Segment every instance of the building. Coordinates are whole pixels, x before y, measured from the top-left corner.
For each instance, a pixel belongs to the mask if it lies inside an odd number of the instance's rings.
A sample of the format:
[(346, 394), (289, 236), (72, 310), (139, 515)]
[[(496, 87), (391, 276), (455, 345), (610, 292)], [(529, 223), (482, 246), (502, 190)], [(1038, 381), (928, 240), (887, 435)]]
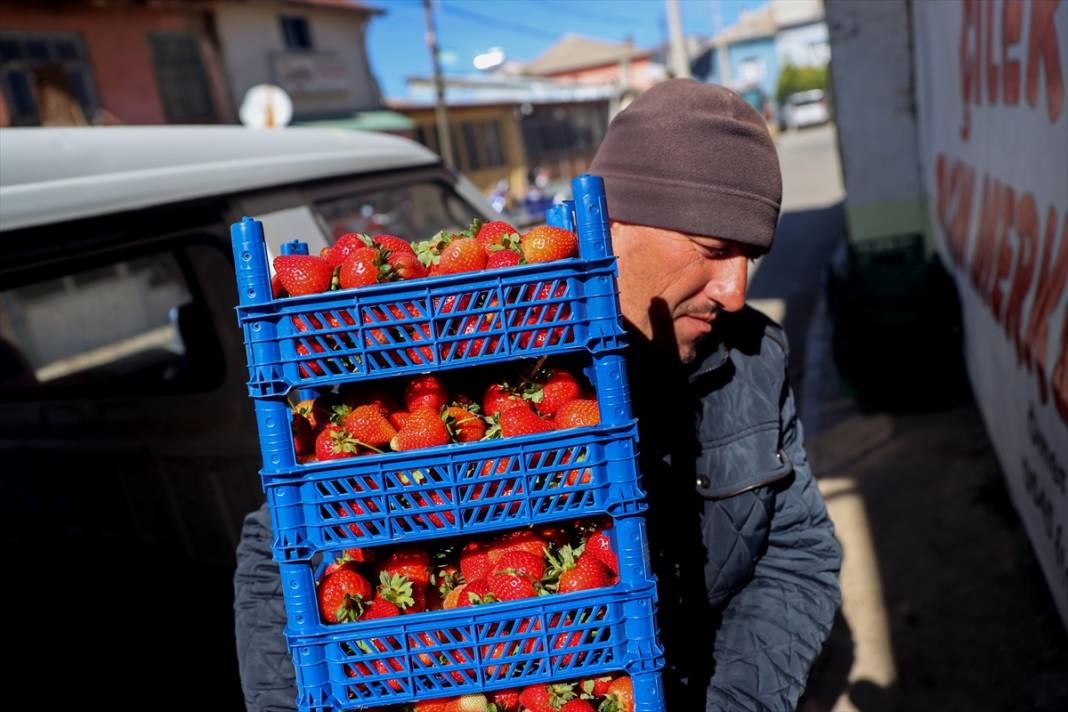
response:
[(218, 49), (212, 40), (211, 4), (201, 3), (139, 3), (101, 0), (97, 2), (5, 3), (0, 8), (0, 126), (37, 125), (207, 123), (234, 121), (235, 115)]
[(81, 1), (0, 6), (0, 85), (0, 125), (160, 124), (165, 123), (235, 123), (244, 93), (257, 84), (275, 84), (285, 89), (293, 102), (295, 122), (335, 121), (349, 128), (409, 128), (410, 122), (384, 111), (380, 89), (372, 73), (366, 50), (367, 24), (382, 11), (355, 0), (233, 0), (226, 2), (133, 2), (129, 0)]
[(606, 42), (574, 34), (567, 34), (538, 57), (522, 66), (521, 73), (527, 76), (548, 78), (582, 84), (611, 85), (640, 92), (668, 77), (664, 65), (657, 60), (657, 50), (635, 48), (631, 42), (619, 43)]

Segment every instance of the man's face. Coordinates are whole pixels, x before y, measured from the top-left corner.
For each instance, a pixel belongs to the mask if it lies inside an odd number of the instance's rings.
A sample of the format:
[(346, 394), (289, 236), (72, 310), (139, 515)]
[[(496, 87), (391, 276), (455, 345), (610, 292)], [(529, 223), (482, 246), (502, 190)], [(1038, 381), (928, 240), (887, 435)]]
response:
[(710, 334), (718, 313), (739, 311), (744, 305), (749, 257), (754, 253), (754, 248), (741, 243), (629, 223), (613, 222), (611, 226), (613, 248), (619, 259), (619, 279), (620, 301), (624, 317), (647, 338), (664, 346), (671, 335), (661, 326), (670, 321), (680, 360), (685, 363), (694, 359), (698, 342)]

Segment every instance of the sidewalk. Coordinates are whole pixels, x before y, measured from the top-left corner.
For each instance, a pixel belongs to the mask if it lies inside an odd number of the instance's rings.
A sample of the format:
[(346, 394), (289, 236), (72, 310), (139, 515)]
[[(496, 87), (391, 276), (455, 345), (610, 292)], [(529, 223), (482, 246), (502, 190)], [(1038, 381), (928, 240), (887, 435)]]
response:
[(844, 604), (798, 709), (802, 712), (837, 712), (1026, 710), (1040, 712), (1068, 709), (1068, 640), (1026, 536), (1013, 510), (980, 416), (970, 404), (939, 413), (912, 414), (862, 413), (836, 372), (831, 354), (829, 321), (821, 298), (814, 309), (807, 340), (801, 388), (808, 452), (845, 553), (841, 579)]

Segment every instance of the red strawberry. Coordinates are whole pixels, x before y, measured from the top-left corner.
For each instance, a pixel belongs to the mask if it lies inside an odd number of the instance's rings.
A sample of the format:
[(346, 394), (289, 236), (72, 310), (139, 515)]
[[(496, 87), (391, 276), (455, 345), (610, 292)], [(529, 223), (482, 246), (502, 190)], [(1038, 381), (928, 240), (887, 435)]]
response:
[(520, 529), (499, 535), (492, 541), (489, 547), (488, 556), (491, 563), (496, 564), (509, 552), (522, 551), (537, 557), (545, 557), (546, 541), (536, 532), (530, 529)]
[(450, 433), (457, 442), (471, 442), (480, 440), (484, 437), (486, 430), (485, 421), (475, 413), (463, 407), (451, 406), (446, 409), (445, 422)]
[(485, 695), (481, 694), (471, 694), (447, 699), (444, 712), (487, 712), (489, 709), (489, 704)]
[(573, 684), (557, 684), (549, 685), (541, 684), (525, 688), (520, 695), (520, 705), (530, 712), (559, 712), (560, 707), (567, 702), (576, 698)]
[[(559, 576), (559, 582), (558, 593), (563, 593), (587, 590), (604, 587), (611, 585), (608, 572), (604, 565), (594, 557), (582, 555), (570, 565), (566, 564)], [(563, 552), (570, 547), (564, 547)]]
[(519, 232), (511, 225), (503, 221), (490, 221), (479, 225), (476, 231), (475, 238), (478, 243), (488, 254), (490, 246), (500, 246), (519, 242)]
[(492, 572), (492, 563), (489, 558), (489, 547), (478, 541), (470, 541), (464, 546), (459, 555), (460, 568), (464, 578), (468, 582), (484, 578)]
[(482, 406), (483, 414), (487, 417), (492, 417), (498, 414), (502, 407), (507, 404), (521, 404), (522, 400), (507, 383), (491, 384), (483, 395)]
[(392, 256), (407, 254), (412, 256), (416, 255), (415, 251), (409, 242), (398, 236), (387, 234), (379, 234), (371, 237), (371, 242), (379, 247), (389, 251)]
[(632, 682), (628, 676), (622, 676), (610, 683), (607, 690), (606, 701), (613, 706), (606, 707), (606, 712), (634, 712), (635, 706)]
[(346, 233), (337, 238), (334, 245), (323, 250), (321, 254), (332, 267), (340, 267), (345, 261), (354, 251), (369, 247), (369, 243), (365, 236), (355, 233)]
[(389, 422), (398, 430), (403, 429), (410, 416), (410, 412), (404, 411), (398, 411), (390, 414), (388, 417)]
[(515, 437), (550, 431), (554, 429), (553, 423), (542, 419), (526, 405), (513, 405), (501, 412), (499, 416), (502, 436), (507, 437)]
[(514, 250), (506, 249), (490, 251), (485, 268), (489, 270), (496, 269), (500, 269), (520, 265), (521, 257), (520, 253)]
[(474, 238), (459, 238), (450, 242), (441, 253), (439, 266), (441, 274), (451, 274), (481, 270), (486, 267), (487, 257), (485, 252)]
[(417, 449), (448, 444), (448, 433), (444, 422), (441, 418), (436, 408), (422, 407), (412, 411), (405, 425), (390, 442), (392, 449), (400, 451)]
[(365, 604), (371, 600), (371, 588), (369, 583), (358, 571), (355, 564), (350, 563), (336, 569), (320, 581), (317, 591), (318, 606), (323, 620), (327, 624), (355, 621), (364, 611)]
[(459, 597), (458, 607), (464, 607), (483, 604), (497, 601), (487, 579), (479, 579), (469, 582), (464, 588), (463, 594)]
[(272, 294), (272, 298), (277, 299), (284, 298), (289, 296), (284, 287), (278, 274), (275, 274), (272, 278), (271, 282)]
[(441, 699), (427, 700), (424, 701), (418, 700), (412, 703), (411, 708), (411, 712), (447, 712), (447, 707), (452, 698), (439, 698)]
[(587, 700), (577, 699), (565, 703), (560, 708), (560, 712), (597, 712), (596, 710)]
[(509, 601), (535, 597), (537, 593), (533, 580), (526, 576), (513, 573), (500, 573), (487, 576), (486, 581), (491, 592), (498, 601)]
[(379, 408), (373, 405), (362, 405), (351, 410), (344, 418), (344, 426), (351, 436), (362, 444), (374, 448), (382, 447), (388, 444), (398, 432), (383, 415)]
[(294, 446), (294, 451), (295, 455), (306, 455), (314, 452), (315, 446), (316, 432), (307, 419), (299, 415), (293, 414), (291, 422), (291, 428)]
[(340, 568), (350, 563), (362, 563), (370, 560), (371, 557), (370, 550), (358, 548), (345, 549), (342, 556), (336, 557), (332, 563), (324, 570), (322, 578), (324, 578)]
[(388, 416), (398, 409), (398, 403), (392, 392), (380, 383), (370, 383), (362, 382), (351, 384), (342, 384), (339, 389), (340, 396), (349, 407), (353, 408), (366, 405), (374, 406), (383, 416)]
[(377, 591), (377, 598), (386, 600), (395, 605), (402, 614), (420, 612), (426, 610), (425, 589), (415, 585), (408, 577), (383, 571), (380, 575), (380, 581)]
[(618, 561), (615, 553), (612, 548), (609, 536), (603, 531), (597, 531), (588, 538), (585, 544), (583, 556), (592, 556), (596, 559), (611, 573), (613, 577), (618, 576)]
[(362, 247), (352, 251), (341, 265), (339, 271), (339, 280), (341, 289), (346, 289), (374, 284), (381, 281), (382, 269), (381, 253), (378, 249)]
[(539, 414), (549, 417), (555, 416), (561, 408), (579, 397), (581, 390), (580, 384), (575, 376), (567, 370), (561, 369), (544, 369), (528, 386), (524, 392), (524, 396), (535, 404), (535, 408)]
[(320, 257), (305, 255), (280, 255), (274, 259), (274, 268), (283, 288), (292, 296), (298, 296), (323, 292), (328, 290), (333, 276), (333, 267)]
[(463, 606), (464, 592), (466, 588), (466, 584), (461, 584), (449, 592), (445, 597), (443, 604), (443, 609), (451, 609)]
[(315, 452), (317, 459), (321, 461), (351, 457), (357, 454), (358, 446), (345, 429), (340, 426), (331, 424), (324, 427), (319, 433), (315, 441)]
[(520, 708), (520, 701), (519, 696), (521, 692), (517, 689), (512, 689), (508, 690), (501, 690), (488, 693), (489, 701), (496, 706), (498, 712), (519, 712)]
[(595, 698), (603, 697), (607, 693), (610, 684), (613, 680), (612, 676), (607, 675), (595, 678), (586, 678), (580, 682), (580, 688), (583, 694)]
[(438, 377), (430, 374), (415, 377), (405, 386), (404, 398), (407, 409), (412, 412), (422, 407), (429, 407), (437, 410), (445, 406), (448, 399), (448, 395), (446, 387)]
[[(371, 601), (366, 607), (360, 620), (371, 620), (400, 616), (400, 610), (397, 605), (385, 598), (379, 597)], [(395, 674), (404, 670), (404, 666), (399, 658), (386, 658), (385, 660), (379, 659), (374, 660), (372, 664), (379, 675), (391, 676), (388, 683), (393, 690), (399, 691), (403, 689), (403, 685), (396, 678)], [(383, 652), (400, 647), (395, 638), (390, 637), (386, 639), (372, 638), (371, 641), (379, 652)], [(364, 674), (371, 674), (366, 665), (360, 662), (357, 667)], [(370, 654), (372, 650), (361, 640), (360, 645), (366, 653)]]
[(521, 245), (524, 256), (528, 263), (537, 263), (548, 262), (578, 256), (578, 239), (575, 233), (564, 229), (548, 226), (539, 226), (532, 229), (522, 236)]
[(399, 607), (388, 599), (384, 598), (375, 598), (366, 605), (362, 616), (360, 616), (360, 620), (369, 620), (400, 616), (401, 615)]
[(392, 272), (399, 280), (407, 280), (420, 278), (428, 276), (427, 269), (414, 254), (403, 253), (395, 254), (390, 255), (387, 259), (387, 263), (392, 267)]
[(426, 551), (413, 546), (409, 546), (396, 549), (378, 565), (379, 575), (401, 576), (412, 582), (414, 587), (424, 587), (430, 584), (430, 557)]
[(493, 574), (508, 573), (513, 573), (527, 577), (535, 581), (540, 580), (545, 572), (544, 554), (535, 555), (526, 550), (514, 549), (501, 554), (493, 564)]
[(598, 425), (600, 421), (599, 406), (597, 400), (587, 399), (575, 399), (564, 405), (556, 414), (555, 420), (557, 429), (565, 429), (579, 427), (585, 427)]

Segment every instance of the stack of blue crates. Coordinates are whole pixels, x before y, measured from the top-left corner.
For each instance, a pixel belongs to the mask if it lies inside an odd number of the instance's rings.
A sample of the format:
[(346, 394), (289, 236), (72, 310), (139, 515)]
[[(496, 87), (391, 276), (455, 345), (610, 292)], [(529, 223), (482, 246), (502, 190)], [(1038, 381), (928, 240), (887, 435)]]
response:
[[(296, 670), (301, 711), (353, 710), (624, 672), (632, 678), (637, 711), (661, 712), (664, 707), (660, 670), (664, 664), (656, 622), (656, 585), (650, 567), (637, 462), (637, 431), (627, 386), (614, 257), (610, 245), (603, 182), (588, 174), (573, 180), (574, 200), (553, 206), (547, 220), (552, 225), (578, 231), (580, 257), (556, 262), (384, 284), (274, 300), (262, 224), (247, 217), (231, 228), (240, 303), (237, 312), (244, 335), (263, 462), (261, 473), (274, 528), (273, 552), (280, 569), (288, 621), (286, 635)], [(295, 461), (288, 394), (295, 388), (311, 396), (340, 384), (569, 353), (584, 353), (601, 412), (599, 426), (306, 464)], [(328, 561), (345, 548), (390, 545), (512, 529), (599, 515), (612, 517), (611, 537), (619, 560), (619, 582), (610, 588), (326, 626), (318, 614), (315, 581)], [(284, 252), (306, 252), (307, 246), (291, 242)]]

